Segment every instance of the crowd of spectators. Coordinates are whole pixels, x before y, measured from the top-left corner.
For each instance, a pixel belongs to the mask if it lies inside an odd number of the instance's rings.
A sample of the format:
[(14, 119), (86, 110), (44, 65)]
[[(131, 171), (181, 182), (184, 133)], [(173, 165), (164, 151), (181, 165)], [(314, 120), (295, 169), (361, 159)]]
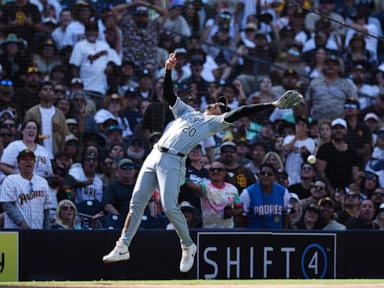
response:
[[(298, 0), (294, 2), (274, 0), (258, 1), (238, 0), (159, 0), (143, 1), (3, 0), (0, 7), (0, 179), (8, 188), (1, 187), (0, 227), (71, 229), (122, 228), (138, 172), (147, 154), (174, 118), (163, 97), (164, 64), (170, 52), (176, 52), (177, 63), (172, 75), (176, 93), (185, 102), (201, 112), (220, 96), (226, 96), (231, 110), (247, 103), (272, 102), (288, 90), (295, 89), (304, 95), (306, 104), (293, 109), (280, 109), (243, 118), (231, 128), (206, 139), (188, 154), (186, 178), (181, 188), (179, 204), (191, 228), (315, 229), (332, 230), (359, 229), (384, 229), (384, 48), (382, 40), (384, 25), (384, 2), (377, 0)], [(173, 229), (163, 213), (158, 191), (154, 191), (142, 221), (141, 228)], [(43, 189), (35, 192), (30, 178), (31, 190), (22, 200), (12, 179), (24, 179), (33, 165), (33, 175)], [(26, 213), (16, 213), (21, 201), (36, 201), (36, 208)], [(34, 221), (34, 212), (44, 218), (38, 226)], [(318, 161), (306, 161), (314, 154)]]

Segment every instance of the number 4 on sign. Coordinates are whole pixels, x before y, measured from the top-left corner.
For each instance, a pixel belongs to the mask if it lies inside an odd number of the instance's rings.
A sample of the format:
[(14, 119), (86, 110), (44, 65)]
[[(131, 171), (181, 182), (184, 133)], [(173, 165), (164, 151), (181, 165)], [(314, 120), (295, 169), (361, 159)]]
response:
[(313, 269), (314, 270), (314, 274), (317, 275), (318, 275), (318, 252), (316, 251), (313, 255), (313, 256), (310, 261), (308, 265), (308, 267), (309, 269)]

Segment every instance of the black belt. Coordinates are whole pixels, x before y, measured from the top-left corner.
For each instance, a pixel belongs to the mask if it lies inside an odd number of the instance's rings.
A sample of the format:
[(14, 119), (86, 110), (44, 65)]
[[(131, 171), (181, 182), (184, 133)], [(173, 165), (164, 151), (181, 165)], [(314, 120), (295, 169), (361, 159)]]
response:
[[(170, 151), (170, 149), (165, 147), (159, 146), (158, 147), (159, 151), (163, 153), (166, 153)], [(183, 158), (184, 156), (185, 158), (185, 154), (184, 154), (180, 152), (176, 153), (175, 151), (174, 154), (178, 156)]]

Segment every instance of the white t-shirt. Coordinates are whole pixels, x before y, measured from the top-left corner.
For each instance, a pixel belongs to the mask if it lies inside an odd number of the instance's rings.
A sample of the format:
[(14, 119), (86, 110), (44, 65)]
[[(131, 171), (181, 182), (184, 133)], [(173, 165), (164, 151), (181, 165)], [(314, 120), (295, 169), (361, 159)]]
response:
[(94, 44), (86, 40), (82, 40), (74, 46), (69, 63), (78, 67), (80, 67), (80, 77), (84, 84), (84, 90), (94, 91), (103, 94), (105, 94), (108, 87), (107, 82), (107, 78), (105, 72), (108, 63), (111, 61), (120, 67), (121, 61), (115, 50), (111, 49), (109, 45), (105, 42), (97, 40)]
[(41, 120), (42, 125), (41, 129), (42, 133), (45, 137), (43, 141), (43, 145), (47, 151), (50, 159), (54, 159), (53, 148), (53, 130), (52, 119), (55, 113), (56, 109), (54, 106), (53, 106), (49, 108), (44, 108), (40, 106), (39, 107), (42, 119)]
[[(301, 156), (300, 149), (305, 146), (310, 153), (313, 154), (315, 150), (315, 141), (309, 137), (304, 140), (299, 140), (295, 142), (294, 147), (294, 151), (288, 153), (285, 168), (285, 170), (288, 174), (289, 185), (292, 185), (301, 182), (301, 164), (304, 162)], [(294, 139), (295, 135), (289, 135), (284, 138), (283, 145), (287, 145)]]
[[(100, 202), (102, 201), (103, 191), (103, 183), (101, 179), (98, 175), (94, 176), (92, 184), (82, 188), (77, 188), (76, 191), (76, 196), (75, 203), (77, 203), (88, 200), (97, 200)], [(89, 179), (85, 176), (84, 171), (81, 165), (75, 165), (70, 168), (69, 173), (72, 176), (77, 180), (83, 182)]]
[(63, 30), (62, 27), (57, 27), (51, 34), (51, 35), (53, 39), (56, 43), (58, 49), (62, 49), (64, 46), (64, 41), (65, 31), (67, 30)]
[(233, 217), (225, 219), (224, 216), (224, 208), (229, 207), (233, 208), (235, 203), (240, 203), (239, 194), (237, 188), (233, 185), (229, 183), (224, 183), (224, 187), (220, 188), (213, 185), (209, 179), (206, 182), (202, 184), (203, 188), (203, 194), (201, 198), (201, 206), (202, 212), (203, 228), (234, 228), (234, 222)]
[[(40, 176), (44, 177), (48, 177), (53, 174), (52, 167), (48, 151), (42, 146), (37, 143), (34, 151), (33, 151), (36, 157), (34, 169), (33, 173)], [(21, 140), (17, 140), (12, 142), (5, 148), (1, 157), (1, 161), (0, 162), (15, 167), (17, 173), (19, 172), (18, 165), (17, 157), (20, 152), (28, 148)]]
[(72, 21), (67, 27), (67, 28), (65, 32), (64, 37), (62, 41), (63, 45), (63, 47), (67, 46), (71, 46), (73, 47), (77, 43), (85, 38), (85, 27), (81, 22), (77, 21)]
[[(0, 197), (0, 202), (15, 202), (17, 208), (28, 225), (30, 229), (43, 229), (44, 214), (44, 210), (53, 208), (49, 200), (49, 187), (47, 182), (44, 178), (34, 174), (31, 181), (23, 177), (19, 174), (13, 174), (6, 177), (2, 183)], [(4, 228), (21, 228), (13, 222), (5, 212), (4, 223)]]

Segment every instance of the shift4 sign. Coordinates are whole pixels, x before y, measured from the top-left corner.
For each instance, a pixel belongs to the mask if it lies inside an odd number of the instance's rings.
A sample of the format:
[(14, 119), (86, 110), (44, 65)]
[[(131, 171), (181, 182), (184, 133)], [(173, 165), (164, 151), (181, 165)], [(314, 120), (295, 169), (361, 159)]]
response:
[(18, 232), (0, 232), (0, 282), (14, 281), (18, 281), (18, 249)]
[(198, 232), (198, 246), (197, 275), (198, 279), (303, 279), (311, 279), (336, 278), (336, 235), (329, 233), (281, 233), (259, 232), (225, 232), (221, 233), (215, 232)]

